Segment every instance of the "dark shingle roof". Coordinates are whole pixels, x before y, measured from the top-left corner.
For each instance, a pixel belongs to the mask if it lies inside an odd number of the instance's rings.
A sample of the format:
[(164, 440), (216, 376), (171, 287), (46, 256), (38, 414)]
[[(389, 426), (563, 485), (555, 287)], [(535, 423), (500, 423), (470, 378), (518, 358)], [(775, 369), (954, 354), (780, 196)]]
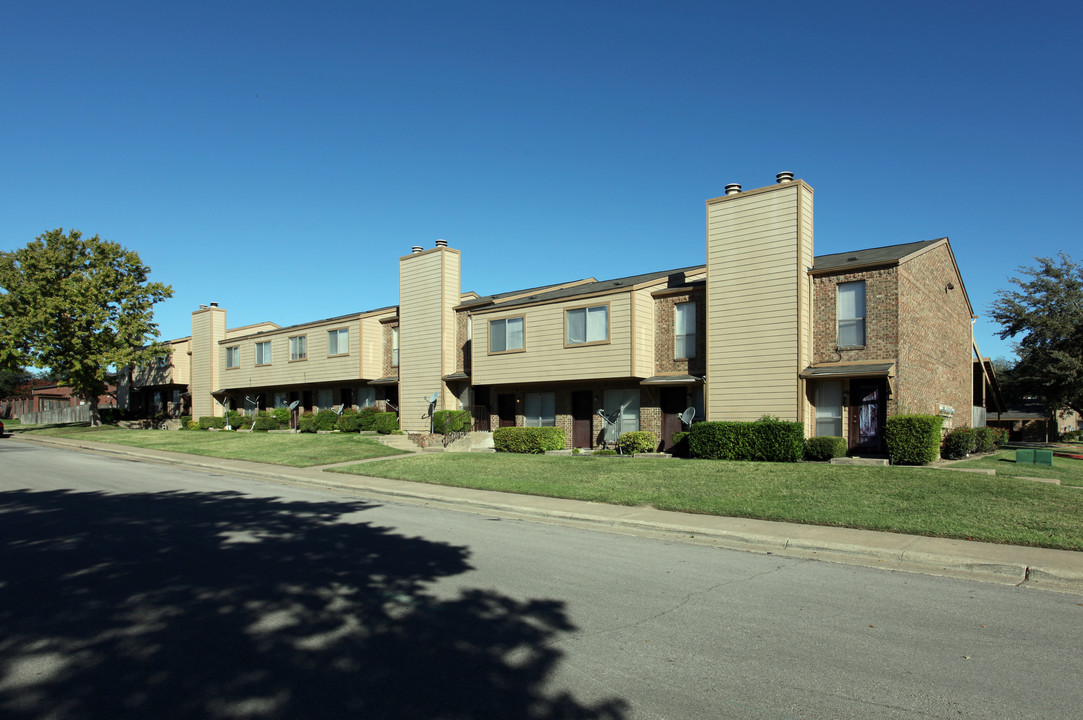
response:
[(814, 260), (813, 272), (842, 269), (848, 267), (853, 267), (895, 263), (907, 256), (943, 241), (943, 238), (933, 240), (887, 246), (855, 251), (816, 256)]
[[(704, 271), (704, 266), (693, 266), (684, 268), (642, 274), (601, 281), (593, 281), (547, 291), (542, 288), (537, 293), (523, 295), (531, 291), (526, 290), (483, 297), (461, 304), (459, 308), (477, 307), (495, 304), (501, 308), (558, 300), (608, 291), (622, 289), (666, 279), (669, 287), (679, 287), (687, 284), (686, 275)], [(523, 296), (506, 302), (499, 302), (499, 298), (510, 296)]]

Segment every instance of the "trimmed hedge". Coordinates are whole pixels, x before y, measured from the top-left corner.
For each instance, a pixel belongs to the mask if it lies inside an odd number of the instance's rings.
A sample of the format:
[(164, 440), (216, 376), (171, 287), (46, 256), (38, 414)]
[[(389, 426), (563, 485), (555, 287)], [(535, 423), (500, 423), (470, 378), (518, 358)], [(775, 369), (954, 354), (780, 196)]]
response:
[(924, 465), (935, 461), (939, 454), (943, 418), (935, 415), (897, 415), (887, 419), (885, 426), (885, 437), (890, 463), (895, 464)]
[(397, 413), (393, 412), (379, 412), (374, 415), (372, 429), (381, 434), (391, 434), (399, 429), (399, 421)]
[(313, 413), (307, 412), (302, 414), (298, 418), (298, 431), (302, 433), (315, 433), (318, 429), (318, 425), (317, 416)]
[(785, 462), (798, 462), (804, 454), (804, 427), (802, 423), (781, 421), (769, 417), (753, 422), (702, 422), (693, 424), (689, 432), (688, 441), (691, 458)]
[(360, 431), (371, 431), (375, 430), (374, 424), (376, 417), (382, 412), (375, 406), (370, 405), (362, 408), (358, 411), (360, 426)]
[(270, 415), (261, 414), (260, 416), (256, 417), (252, 425), (252, 432), (265, 432), (271, 430), (275, 430), (279, 429), (279, 424), (276, 418)]
[(966, 427), (959, 427), (951, 430), (945, 435), (941, 444), (941, 456), (946, 459), (958, 459), (966, 457), (975, 450), (976, 439), (972, 428)]
[(335, 429), (339, 416), (334, 410), (328, 409), (321, 409), (315, 414), (316, 420), (317, 430), (322, 431), (331, 431)]
[(565, 440), (564, 429), (557, 427), (504, 427), (493, 430), (493, 438), (494, 446), (497, 452), (523, 453), (542, 453), (549, 450), (562, 450), (565, 446)]
[(981, 453), (989, 453), (994, 451), (997, 447), (997, 443), (998, 435), (993, 428), (985, 427), (973, 428), (974, 446), (974, 452)]
[(656, 450), (658, 443), (653, 433), (646, 431), (632, 431), (621, 434), (618, 440), (618, 444), (622, 452), (629, 454), (654, 452)]
[(688, 439), (689, 432), (686, 431), (672, 433), (673, 445), (670, 452), (673, 457), (684, 458), (690, 458), (690, 453)]
[(222, 429), (225, 425), (225, 417), (201, 416), (198, 421), (201, 430), (207, 430), (213, 428)]
[(277, 407), (269, 411), (272, 417), (273, 416), (278, 423), (280, 429), (288, 429), (290, 426), (290, 420), (291, 412), (288, 407)]
[(804, 444), (804, 455), (807, 460), (818, 461), (826, 461), (836, 457), (842, 457), (846, 455), (847, 449), (847, 443), (844, 438), (835, 436), (819, 436), (805, 439)]
[(338, 417), (336, 425), (337, 429), (341, 432), (359, 432), (361, 428), (361, 419), (356, 410), (350, 408), (344, 410), (342, 414)]
[(445, 434), (460, 432), (468, 432), (472, 429), (473, 423), (473, 419), (471, 413), (465, 410), (442, 410), (433, 413), (433, 429), (434, 433)]

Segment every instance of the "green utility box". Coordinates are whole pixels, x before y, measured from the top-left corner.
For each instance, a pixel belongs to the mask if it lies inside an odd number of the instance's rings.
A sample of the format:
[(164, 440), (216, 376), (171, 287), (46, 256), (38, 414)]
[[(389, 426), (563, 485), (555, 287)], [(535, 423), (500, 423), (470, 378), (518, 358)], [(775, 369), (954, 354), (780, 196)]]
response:
[(1040, 465), (1052, 467), (1053, 450), (1033, 449), (1017, 449), (1016, 454), (1016, 464), (1027, 464)]

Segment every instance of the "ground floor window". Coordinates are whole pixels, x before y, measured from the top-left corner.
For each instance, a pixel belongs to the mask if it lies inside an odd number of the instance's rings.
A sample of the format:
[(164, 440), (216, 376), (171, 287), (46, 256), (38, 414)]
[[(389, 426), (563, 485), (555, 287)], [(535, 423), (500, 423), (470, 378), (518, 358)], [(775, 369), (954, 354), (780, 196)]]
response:
[(555, 393), (548, 392), (546, 393), (526, 393), (524, 399), (524, 425), (530, 427), (555, 426)]
[(640, 427), (640, 389), (607, 389), (604, 394), (604, 405), (603, 409), (607, 417), (615, 420), (617, 436), (626, 432), (638, 431)]
[(835, 380), (816, 382), (815, 400), (816, 410), (816, 421), (815, 436), (827, 436), (842, 437), (842, 381)]
[(316, 404), (321, 409), (331, 409), (334, 404), (333, 395), (333, 390), (325, 388), (318, 391), (317, 394)]
[(356, 403), (358, 407), (364, 407), (371, 406), (376, 404), (376, 395), (375, 388), (370, 386), (362, 386), (358, 388), (356, 399)]

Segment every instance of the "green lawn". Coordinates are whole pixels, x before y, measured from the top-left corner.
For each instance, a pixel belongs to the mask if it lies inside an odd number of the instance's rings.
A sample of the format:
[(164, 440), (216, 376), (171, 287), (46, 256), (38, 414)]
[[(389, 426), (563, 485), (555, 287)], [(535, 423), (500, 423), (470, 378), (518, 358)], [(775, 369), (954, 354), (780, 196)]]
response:
[(68, 437), (145, 448), (298, 467), (304, 467), (403, 454), (403, 451), (384, 446), (371, 437), (349, 433), (321, 434), (302, 433), (298, 434), (193, 431), (125, 430), (109, 425), (93, 428), (83, 425), (54, 426), (22, 431), (27, 434)]
[(451, 453), (420, 456), (407, 463), (395, 462), (339, 467), (335, 471), (429, 483), (629, 505), (648, 505), (667, 510), (856, 528), (1014, 544), (1083, 550), (1083, 491), (1013, 478), (923, 468), (842, 466), (813, 463), (790, 464), (494, 454)]
[[(1052, 467), (1029, 464), (1015, 464), (1015, 450), (1004, 450), (988, 455), (954, 464), (952, 467), (996, 470), (997, 477), (1025, 477), (1057, 479), (1065, 486), (1083, 487), (1083, 461), (1069, 458), (1054, 457)], [(1078, 446), (1064, 451), (1076, 454), (1083, 454)]]

